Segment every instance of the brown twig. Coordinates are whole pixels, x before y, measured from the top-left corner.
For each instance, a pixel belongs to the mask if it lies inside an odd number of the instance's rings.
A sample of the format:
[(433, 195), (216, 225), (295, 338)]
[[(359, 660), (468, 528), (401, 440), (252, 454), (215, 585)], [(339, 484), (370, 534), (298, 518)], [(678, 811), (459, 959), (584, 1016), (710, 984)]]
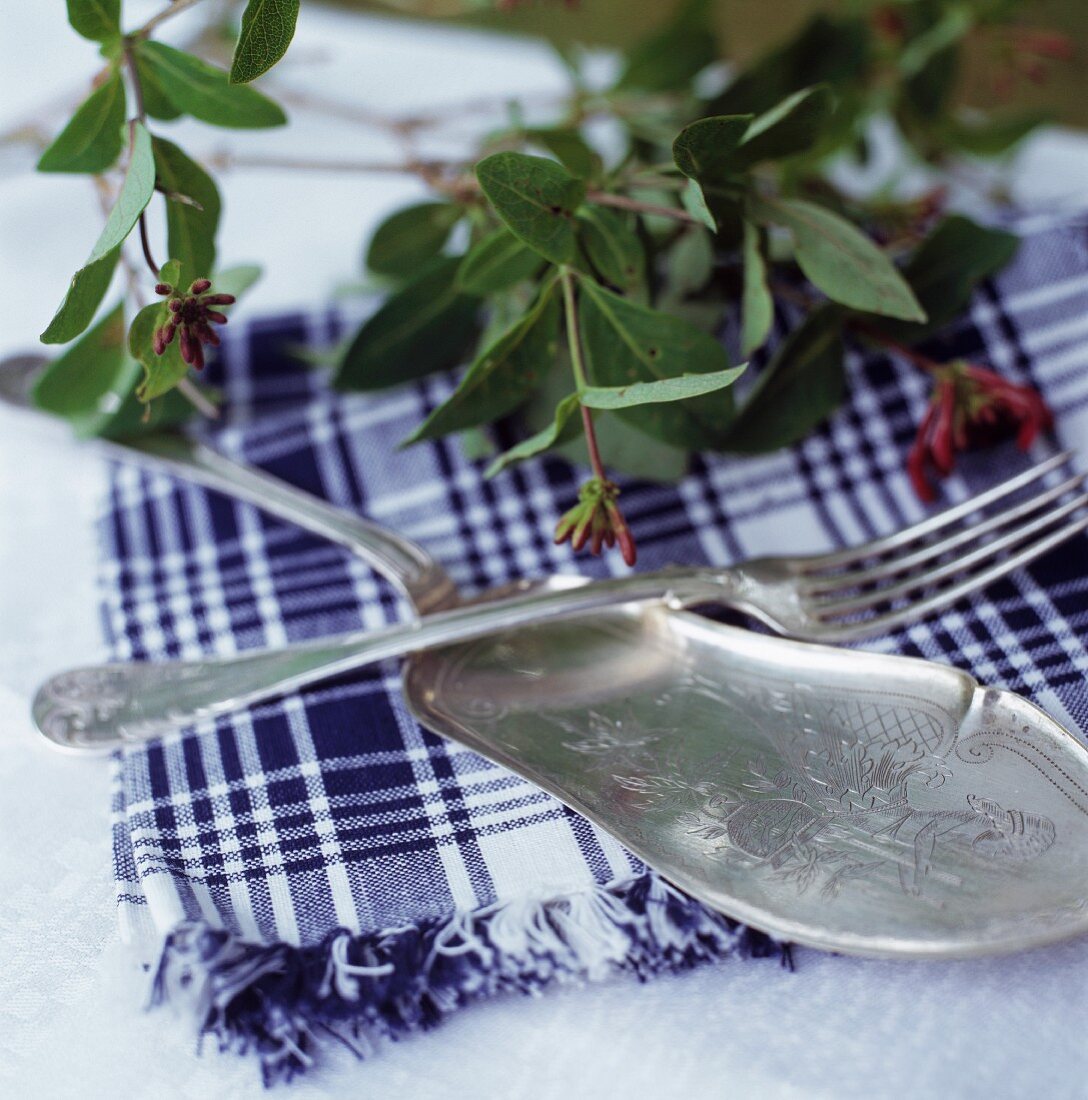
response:
[[(316, 158), (297, 158), (285, 156), (234, 154), (224, 149), (205, 158), (205, 165), (220, 171), (235, 169), (262, 169), (372, 174), (405, 174), (418, 175), (431, 185), (446, 189), (452, 186), (463, 192), (477, 192), (478, 184), (468, 173), (473, 165), (468, 161), (415, 160), (400, 162), (389, 162)], [(683, 209), (639, 200), (623, 195), (591, 189), (585, 197), (592, 203), (642, 214), (664, 217), (700, 226), (702, 221)], [(458, 175), (457, 184), (443, 184), (442, 177), (454, 173)]]
[(226, 150), (220, 150), (205, 158), (205, 164), (217, 170), (226, 171), (233, 169), (262, 169), (372, 174), (411, 174), (427, 176), (431, 174), (456, 171), (463, 172), (472, 166), (469, 162), (462, 162), (417, 160), (398, 162), (387, 162), (325, 158), (302, 158), (257, 154), (236, 154)]
[(587, 193), (587, 200), (599, 205), (612, 207), (638, 213), (669, 218), (691, 224), (703, 225), (700, 219), (681, 208), (646, 202), (618, 194), (594, 190)]
[(168, 6), (161, 10), (128, 36), (130, 39), (145, 38), (149, 37), (157, 28), (170, 19), (201, 2), (201, 0), (173, 0)]

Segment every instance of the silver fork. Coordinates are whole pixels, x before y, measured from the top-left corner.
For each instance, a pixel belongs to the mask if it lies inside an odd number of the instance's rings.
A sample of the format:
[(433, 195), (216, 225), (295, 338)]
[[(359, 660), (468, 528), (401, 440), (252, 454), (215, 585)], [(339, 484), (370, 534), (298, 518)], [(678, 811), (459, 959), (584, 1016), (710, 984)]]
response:
[[(1066, 450), (963, 502), (900, 531), (840, 551), (800, 557), (776, 556), (750, 560), (734, 567), (733, 598), (721, 601), (758, 619), (776, 631), (805, 641), (844, 642), (875, 636), (943, 610), (1041, 556), (1088, 527), (1088, 515), (1077, 514), (1088, 505), (1087, 475), (1075, 475), (1048, 489), (1040, 485), (1044, 477), (1067, 462), (1074, 453)], [(1034, 487), (1031, 497), (1010, 503), (1008, 499)]]
[[(954, 604), (1088, 528), (1088, 515), (1077, 515), (1088, 503), (1084, 474), (1069, 478), (1018, 503), (1008, 501), (1015, 493), (1039, 487), (1041, 480), (1071, 457), (1066, 451), (959, 505), (897, 533), (845, 550), (812, 556), (761, 558), (728, 568), (674, 569), (600, 581), (564, 575), (520, 587), (516, 596), (486, 595), (480, 602), (428, 614), (419, 621), (378, 631), (359, 632), (230, 657), (178, 662), (103, 665), (73, 670), (51, 678), (39, 690), (32, 710), (39, 729), (55, 743), (68, 748), (101, 749), (151, 737), (357, 669), (373, 661), (474, 639), (494, 632), (591, 613), (613, 605), (653, 600), (674, 608), (714, 603), (749, 613), (782, 634), (809, 641), (845, 641), (874, 636)], [(980, 545), (963, 554), (964, 547), (977, 540)]]

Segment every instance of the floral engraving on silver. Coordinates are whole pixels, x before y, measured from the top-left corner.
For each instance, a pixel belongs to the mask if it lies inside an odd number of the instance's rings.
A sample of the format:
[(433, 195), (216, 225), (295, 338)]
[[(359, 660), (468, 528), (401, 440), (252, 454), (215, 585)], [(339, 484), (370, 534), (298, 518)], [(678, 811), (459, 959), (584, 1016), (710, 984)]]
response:
[[(949, 885), (960, 886), (963, 877), (938, 871), (940, 846), (958, 846), (961, 858), (1015, 862), (1037, 858), (1055, 842), (1055, 823), (1041, 814), (1005, 807), (981, 794), (967, 793), (961, 809), (918, 808), (911, 800), (918, 783), (932, 790), (952, 775), (946, 754), (955, 729), (949, 716), (919, 697), (889, 699), (843, 688), (836, 697), (820, 696), (809, 684), (771, 681), (761, 684), (717, 686), (696, 673), (686, 689), (701, 693), (724, 709), (734, 707), (734, 720), (753, 722), (768, 751), (747, 760), (741, 769), (721, 769), (727, 778), (720, 782), (712, 771), (695, 778), (677, 770), (665, 775), (612, 773), (611, 780), (651, 802), (665, 803), (688, 834), (702, 842), (708, 858), (734, 859), (752, 867), (763, 866), (802, 893), (819, 882), (822, 897), (835, 898), (847, 881), (886, 873), (895, 876), (904, 895), (922, 897), (929, 877), (943, 873)], [(636, 743), (598, 734), (593, 741), (566, 744), (580, 752), (590, 743), (616, 767)], [(606, 722), (596, 714), (590, 723), (601, 730)], [(673, 754), (681, 769), (684, 757)]]
[[(552, 624), (416, 656), (409, 674), (410, 699), (431, 688), (419, 715), (427, 724), (530, 779), (606, 829), (637, 856), (683, 889), (729, 915), (786, 939), (843, 952), (883, 956), (946, 957), (1015, 950), (1088, 931), (1088, 748), (1035, 706), (1008, 691), (981, 688), (967, 673), (931, 662), (783, 641), (680, 613), (631, 612), (604, 611), (590, 623)], [(480, 699), (488, 699), (501, 720), (484, 717)]]

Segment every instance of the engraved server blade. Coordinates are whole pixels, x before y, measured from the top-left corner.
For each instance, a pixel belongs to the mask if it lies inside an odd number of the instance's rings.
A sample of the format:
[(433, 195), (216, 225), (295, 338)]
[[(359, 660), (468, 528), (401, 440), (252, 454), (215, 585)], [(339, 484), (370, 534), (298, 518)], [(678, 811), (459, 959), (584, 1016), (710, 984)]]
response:
[(588, 622), (546, 625), (414, 656), (406, 671), (406, 695), (423, 723), (526, 777), (606, 829), (654, 868), (689, 893), (736, 919), (793, 942), (859, 955), (937, 958), (1009, 952), (1088, 932), (1088, 750), (1043, 711), (1013, 693), (980, 687), (968, 674), (931, 662), (772, 639), (684, 613), (628, 613), (620, 608)]

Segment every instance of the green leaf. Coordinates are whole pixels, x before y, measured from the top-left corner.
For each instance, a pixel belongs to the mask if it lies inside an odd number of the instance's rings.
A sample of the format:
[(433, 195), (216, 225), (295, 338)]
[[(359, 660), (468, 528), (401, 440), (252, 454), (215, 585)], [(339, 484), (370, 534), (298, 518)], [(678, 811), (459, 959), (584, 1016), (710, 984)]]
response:
[(684, 174), (705, 186), (724, 182), (744, 167), (735, 154), (752, 120), (752, 115), (733, 115), (703, 118), (685, 126), (673, 141), (672, 152), (675, 163)]
[(32, 397), (37, 407), (68, 420), (78, 437), (126, 438), (171, 426), (189, 418), (193, 412), (191, 404), (179, 395), (169, 394), (149, 408), (136, 399), (135, 390), (144, 368), (127, 353), (122, 305), (118, 305), (95, 326), (47, 366), (35, 385)]
[(166, 212), (169, 256), (181, 263), (181, 273), (175, 285), (187, 286), (197, 278), (209, 277), (214, 269), (216, 253), (215, 239), (219, 223), (221, 206), (219, 194), (213, 178), (176, 145), (162, 138), (154, 138), (153, 145), (158, 185), (166, 194)]
[(551, 160), (510, 151), (488, 156), (476, 166), (477, 177), (485, 194), (502, 220), (516, 236), (546, 259), (559, 265), (572, 262), (576, 253), (574, 213), (585, 197), (586, 185)]
[(602, 410), (616, 410), (636, 407), (641, 405), (673, 402), (701, 396), (718, 391), (732, 384), (746, 369), (746, 364), (707, 374), (689, 374), (652, 382), (637, 382), (628, 386), (610, 387), (589, 386), (579, 391), (581, 403), (590, 408)]
[(457, 272), (456, 281), (459, 288), (469, 293), (487, 295), (504, 290), (534, 275), (541, 268), (541, 259), (538, 253), (529, 248), (503, 226), (477, 243), (464, 257)]
[(1053, 116), (1047, 111), (1030, 111), (1016, 114), (972, 119), (954, 117), (947, 120), (943, 128), (946, 139), (958, 149), (973, 156), (984, 157), (997, 156), (1006, 152), (1040, 126), (1053, 121)]
[(630, 53), (625, 67), (616, 85), (616, 89), (626, 91), (663, 92), (687, 89), (696, 75), (704, 68), (718, 59), (719, 52), (712, 24), (712, 8), (708, 0), (688, 0), (662, 29), (641, 43)]
[(162, 265), (159, 271), (159, 282), (176, 287), (180, 285), (182, 276), (182, 264), (180, 260), (175, 259), (171, 259)]
[(229, 77), (231, 84), (246, 83), (255, 79), (270, 69), (285, 55), (294, 35), (301, 0), (249, 0), (242, 15), (240, 35), (234, 51)]
[(962, 48), (959, 43), (954, 43), (929, 56), (920, 70), (910, 75), (902, 82), (900, 100), (896, 107), (896, 116), (901, 122), (905, 116), (908, 123), (920, 123), (939, 126), (950, 110), (952, 97), (960, 74)]
[(153, 118), (165, 121), (175, 120), (181, 116), (182, 111), (174, 105), (163, 89), (154, 69), (138, 51), (134, 56), (137, 74), (141, 84), (144, 104), (147, 114)]
[(841, 217), (822, 207), (806, 201), (776, 198), (755, 199), (751, 203), (753, 215), (763, 224), (770, 222), (786, 227), (794, 236), (797, 260), (806, 277), (833, 300), (857, 309), (913, 321), (924, 321), (926, 316), (907, 283), (886, 256), (859, 230)]
[(834, 111), (834, 98), (827, 85), (818, 85), (794, 93), (767, 112), (754, 119), (741, 141), (739, 151), (742, 162), (746, 166), (767, 160), (780, 159), (806, 152), (818, 142), (825, 126)]
[(144, 367), (144, 378), (137, 390), (139, 400), (145, 403), (163, 395), (173, 389), (187, 375), (190, 368), (181, 357), (179, 346), (180, 342), (177, 338), (167, 347), (163, 355), (156, 355), (153, 349), (153, 337), (155, 330), (167, 321), (168, 311), (164, 302), (160, 301), (147, 306), (139, 311), (130, 326), (128, 346), (130, 355)]
[(578, 178), (587, 179), (594, 177), (601, 171), (602, 165), (601, 158), (586, 142), (582, 136), (576, 129), (555, 127), (557, 128), (531, 128), (524, 131), (525, 136), (528, 140), (552, 153), (569, 172)]
[(681, 301), (687, 296), (698, 291), (704, 287), (713, 273), (714, 257), (711, 236), (700, 227), (690, 226), (685, 229), (668, 250), (666, 265), (668, 295), (674, 300)]
[(448, 239), (452, 228), (463, 215), (463, 210), (454, 204), (445, 202), (427, 202), (402, 208), (381, 223), (371, 238), (366, 257), (366, 266), (376, 274), (394, 277), (405, 277), (415, 274), (424, 265), (440, 254)]
[(618, 211), (588, 204), (578, 214), (582, 242), (590, 262), (605, 282), (623, 292), (630, 292), (642, 284), (645, 271), (645, 257), (642, 243), (628, 217)]
[(543, 291), (531, 310), (488, 346), (471, 365), (457, 389), (446, 402), (433, 412), (424, 423), (406, 442), (413, 443), (488, 423), (505, 415), (524, 402), (556, 361), (560, 310), (552, 282)]
[(943, 15), (923, 32), (912, 38), (899, 54), (898, 67), (903, 77), (918, 77), (933, 60), (960, 42), (974, 26), (975, 17), (966, 4), (951, 5)]
[[(708, 334), (675, 317), (638, 305), (595, 284), (590, 279), (580, 279), (579, 313), (582, 343), (590, 382), (596, 387), (630, 387), (637, 383), (650, 383), (691, 374), (713, 374), (729, 369), (728, 357), (720, 343)], [(731, 395), (724, 391), (712, 395), (619, 410), (618, 415), (639, 429), (667, 443), (689, 449), (713, 448), (720, 442), (732, 417)]]
[(578, 423), (571, 420), (572, 415), (580, 406), (577, 394), (571, 394), (560, 401), (556, 408), (552, 422), (542, 430), (529, 437), (494, 460), (485, 472), (485, 477), (493, 477), (507, 467), (548, 450), (560, 443), (572, 439), (578, 427)]
[(145, 126), (139, 121), (130, 122), (132, 137), (130, 156), (123, 182), (114, 206), (87, 262), (91, 264), (108, 254), (125, 240), (153, 195), (156, 177), (151, 138)]
[(86, 262), (73, 278), (65, 298), (53, 319), (41, 337), (44, 343), (65, 343), (79, 335), (91, 321), (107, 289), (118, 258), (120, 247), (153, 194), (155, 179), (154, 161), (150, 136), (141, 122), (132, 122), (133, 138), (129, 162), (121, 189), (100, 236)]
[(458, 258), (442, 258), (427, 268), (423, 273), (390, 296), (371, 318), (365, 322), (348, 348), (336, 374), (335, 385), (342, 390), (372, 390), (399, 384), (458, 364), (478, 331), (477, 316), (479, 300), (460, 291), (454, 283)]
[(739, 75), (710, 106), (715, 114), (760, 113), (770, 111), (787, 96), (813, 85), (826, 83), (834, 90), (853, 88), (866, 79), (874, 58), (873, 37), (865, 17), (849, 16), (836, 17), (820, 14), (807, 21), (793, 38), (765, 53)]
[(34, 385), (32, 397), (36, 407), (70, 421), (80, 436), (95, 435), (100, 424), (105, 422), (117, 406), (108, 397), (125, 381), (124, 322), (122, 305), (118, 305), (77, 341), (47, 366)]
[(46, 330), (39, 336), (42, 342), (48, 344), (64, 344), (76, 338), (90, 324), (110, 285), (120, 254), (120, 245), (113, 250), (77, 271), (70, 284), (67, 294)]
[[(143, 367), (130, 356), (126, 356), (125, 380), (114, 392), (123, 396), (120, 405), (107, 421), (98, 427), (94, 434), (102, 438), (123, 440), (161, 432), (175, 427), (193, 418), (195, 410), (191, 402), (176, 390), (170, 391), (149, 404), (141, 401), (137, 396), (138, 383)], [(204, 397), (214, 401), (216, 394), (204, 388)]]
[(120, 37), (120, 0), (67, 0), (67, 11), (69, 24), (83, 37), (93, 41), (107, 42)]
[(107, 79), (76, 111), (67, 125), (42, 155), (37, 165), (39, 171), (48, 172), (98, 173), (106, 170), (117, 160), (124, 142), (122, 130), (125, 120), (125, 93), (121, 76), (115, 69)]
[(773, 300), (767, 284), (767, 267), (762, 250), (759, 229), (745, 220), (743, 242), (744, 282), (741, 307), (742, 313), (742, 355), (749, 356), (766, 341), (772, 326), (774, 310)]
[(693, 217), (712, 232), (717, 232), (717, 222), (707, 203), (703, 190), (697, 180), (689, 179), (681, 194), (681, 200), (685, 210)]
[(837, 307), (825, 306), (812, 313), (784, 342), (761, 373), (748, 398), (740, 408), (725, 441), (723, 449), (741, 453), (760, 453), (780, 449), (804, 437), (840, 405), (845, 389), (843, 365), (842, 316)]
[(227, 73), (193, 56), (156, 41), (140, 41), (138, 49), (162, 91), (177, 109), (203, 121), (216, 125), (235, 128), (264, 128), (284, 125), (287, 117), (278, 105), (251, 87), (230, 84)]
[(916, 341), (939, 330), (964, 311), (978, 282), (996, 273), (1013, 258), (1020, 242), (1017, 235), (1001, 230), (982, 226), (961, 215), (952, 215), (943, 220), (917, 249), (902, 270), (928, 317), (926, 324), (913, 324), (872, 317), (868, 324), (888, 337), (906, 342)]
[[(660, 483), (675, 481), (686, 473), (691, 460), (686, 450), (668, 445), (645, 434), (616, 416), (600, 415), (595, 418), (595, 434), (601, 454), (606, 456), (609, 470), (634, 478)], [(567, 443), (555, 445), (555, 453), (573, 463), (584, 467), (590, 465), (584, 436), (580, 434)]]
[[(262, 273), (261, 266), (253, 264), (242, 264), (229, 267), (216, 272), (212, 277), (214, 291), (233, 295), (239, 299), (258, 281)], [(233, 306), (219, 306), (218, 309), (229, 314)]]

